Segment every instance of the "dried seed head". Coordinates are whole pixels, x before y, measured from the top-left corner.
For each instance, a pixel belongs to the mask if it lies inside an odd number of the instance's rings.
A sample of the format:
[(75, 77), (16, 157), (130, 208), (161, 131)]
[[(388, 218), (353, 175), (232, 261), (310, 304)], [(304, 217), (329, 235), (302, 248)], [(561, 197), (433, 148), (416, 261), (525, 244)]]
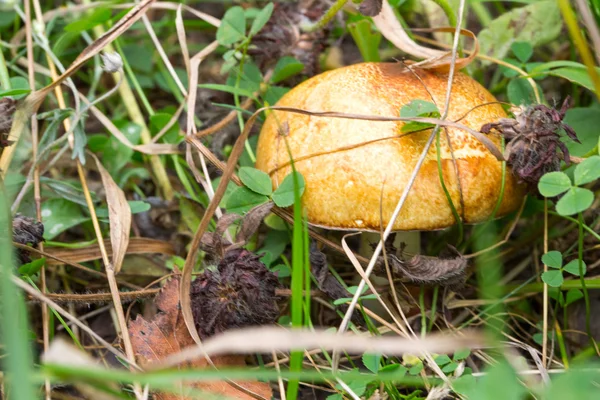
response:
[(0, 148), (6, 147), (12, 143), (11, 141), (7, 140), (8, 133), (10, 132), (12, 124), (14, 114), (16, 110), (16, 102), (13, 98), (5, 97), (0, 99)]
[(562, 122), (569, 106), (569, 97), (564, 102), (560, 110), (553, 109), (541, 104), (529, 106), (516, 112), (514, 119), (504, 118), (495, 123), (487, 124), (481, 127), (481, 132), (488, 133), (493, 129), (502, 134), (507, 141), (505, 152), (505, 158), (519, 180), (529, 185), (530, 189), (536, 188), (540, 178), (546, 173), (560, 170), (560, 163), (561, 157), (556, 153), (559, 149), (562, 154), (562, 158), (569, 166), (570, 160), (568, 149), (560, 139), (559, 131), (563, 128), (568, 137), (577, 142), (579, 141), (573, 129), (566, 124)]
[(123, 66), (123, 62), (120, 55), (115, 52), (110, 53), (106, 52), (101, 54), (101, 58), (103, 63), (103, 71), (111, 73), (118, 72)]
[[(39, 243), (43, 241), (44, 225), (40, 222), (35, 221), (33, 218), (27, 217), (20, 214), (16, 214), (12, 221), (13, 239), (16, 242), (24, 245), (31, 244), (31, 246), (36, 247)], [(26, 251), (19, 250), (18, 255), (21, 263), (27, 263), (31, 261)]]
[(226, 252), (223, 258), (215, 269), (208, 269), (194, 281), (191, 288), (192, 310), (199, 335), (204, 338), (231, 329), (253, 326), (273, 324), (277, 320), (279, 313), (275, 291), (279, 284), (275, 275), (267, 269), (265, 265), (259, 261), (260, 257), (244, 249), (235, 249)]
[(313, 1), (302, 1), (286, 3), (276, 3), (272, 17), (262, 30), (254, 37), (252, 42), (253, 46), (249, 49), (249, 53), (263, 69), (285, 56), (291, 56), (304, 64), (304, 75), (313, 76), (319, 72), (319, 56), (324, 48), (328, 31), (324, 28), (313, 32), (303, 32), (302, 28), (314, 24), (328, 9), (327, 0), (315, 0)]
[(363, 0), (360, 4), (358, 8), (359, 12), (366, 16), (370, 16), (372, 17), (377, 15), (381, 12), (382, 8), (382, 0)]

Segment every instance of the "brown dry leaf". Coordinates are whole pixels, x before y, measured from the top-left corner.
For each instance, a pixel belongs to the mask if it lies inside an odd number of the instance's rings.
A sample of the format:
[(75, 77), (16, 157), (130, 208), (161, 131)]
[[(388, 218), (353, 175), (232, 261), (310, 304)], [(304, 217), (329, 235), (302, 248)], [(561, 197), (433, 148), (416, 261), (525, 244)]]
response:
[(112, 262), (115, 273), (119, 273), (128, 248), (132, 216), (131, 210), (124, 193), (118, 185), (114, 181), (110, 174), (102, 165), (96, 156), (91, 153), (90, 154), (96, 162), (106, 194), (109, 215), (110, 237), (112, 248)]
[[(129, 332), (137, 361), (143, 366), (147, 366), (159, 363), (169, 356), (178, 353), (183, 349), (190, 346), (195, 346), (194, 340), (190, 335), (181, 314), (179, 298), (179, 278), (174, 278), (167, 282), (154, 302), (160, 311), (150, 322), (139, 316), (129, 323)], [(214, 395), (238, 399), (253, 399), (255, 398), (238, 390), (226, 382), (205, 382), (192, 383), (195, 389), (209, 392)], [(269, 384), (262, 382), (236, 382), (246, 389), (267, 399), (271, 398), (272, 394)], [(245, 367), (244, 357), (240, 356), (220, 356), (211, 358), (216, 367)], [(209, 368), (206, 358), (196, 358), (180, 365), (184, 368)], [(186, 400), (178, 394), (154, 394), (154, 399), (167, 400)], [(182, 395), (186, 388), (182, 387)]]

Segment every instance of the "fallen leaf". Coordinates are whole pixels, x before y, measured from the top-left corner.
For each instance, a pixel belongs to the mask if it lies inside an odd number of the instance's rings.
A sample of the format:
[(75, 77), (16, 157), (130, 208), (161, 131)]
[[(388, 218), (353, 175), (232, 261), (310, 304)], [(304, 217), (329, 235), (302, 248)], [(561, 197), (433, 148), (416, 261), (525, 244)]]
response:
[[(160, 311), (150, 322), (139, 316), (129, 323), (129, 332), (137, 361), (143, 366), (147, 366), (157, 363), (189, 346), (195, 346), (195, 342), (188, 331), (180, 311), (179, 292), (179, 277), (171, 279), (167, 282), (155, 300), (156, 305)], [(191, 384), (195, 390), (201, 390), (214, 395), (237, 399), (251, 399), (255, 398), (239, 390), (229, 383), (222, 381), (216, 381), (210, 382), (204, 381)], [(235, 382), (245, 389), (267, 399), (271, 398), (272, 392), (268, 383), (255, 381), (257, 382)], [(242, 367), (246, 366), (243, 356), (226, 356), (211, 357), (215, 367)], [(195, 358), (197, 359), (180, 364), (180, 368), (210, 368), (208, 362), (205, 358)], [(185, 387), (181, 386), (181, 395), (160, 393), (153, 396), (154, 400), (185, 400)]]

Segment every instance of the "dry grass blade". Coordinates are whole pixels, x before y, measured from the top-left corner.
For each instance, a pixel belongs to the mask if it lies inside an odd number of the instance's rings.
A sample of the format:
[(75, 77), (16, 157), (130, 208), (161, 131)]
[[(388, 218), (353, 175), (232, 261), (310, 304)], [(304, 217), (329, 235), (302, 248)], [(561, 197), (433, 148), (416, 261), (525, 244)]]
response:
[[(70, 293), (72, 294), (54, 293), (46, 293), (45, 296), (58, 304), (66, 304), (79, 303), (83, 304), (100, 303), (107, 303), (112, 301), (112, 293), (90, 293), (78, 294)], [(147, 290), (124, 292), (119, 293), (122, 302), (127, 303), (156, 295), (159, 291), (159, 289), (147, 289)]]
[[(46, 261), (48, 265), (58, 265), (66, 263), (64, 262), (77, 263), (91, 261), (101, 259), (102, 255), (98, 245), (95, 244), (75, 249), (53, 248), (46, 248), (46, 254), (57, 258), (58, 260), (51, 259)], [(169, 255), (175, 255), (176, 251), (172, 243), (153, 239), (134, 237), (129, 239), (129, 244), (125, 254), (150, 254), (155, 253)], [(108, 251), (114, 252), (109, 240), (105, 240), (105, 246)]]
[(185, 30), (182, 14), (182, 7), (181, 3), (177, 9), (175, 22), (178, 40), (180, 46), (183, 59), (186, 70), (187, 75), (190, 76), (190, 57), (186, 39)]
[(310, 331), (304, 330), (290, 330), (277, 327), (261, 327), (255, 328), (228, 331), (205, 341), (202, 349), (196, 348), (188, 348), (179, 353), (169, 357), (159, 364), (153, 365), (152, 369), (159, 369), (168, 368), (196, 358), (205, 354), (212, 356), (231, 353), (238, 354), (269, 353), (273, 351), (289, 352), (295, 350), (304, 350), (318, 348), (327, 351), (345, 351), (351, 354), (376, 353), (391, 355), (411, 354), (416, 355), (427, 353), (447, 354), (463, 348), (474, 349), (484, 347), (486, 342), (483, 335), (475, 332), (462, 332), (460, 336), (452, 336), (440, 334), (434, 334), (418, 339), (350, 334), (340, 334), (319, 330)]
[(95, 161), (106, 193), (106, 197), (108, 208), (110, 228), (110, 239), (112, 247), (112, 261), (116, 275), (120, 271), (127, 249), (129, 242), (129, 236), (131, 228), (132, 215), (131, 210), (124, 193), (118, 185), (114, 181), (112, 177), (93, 153), (89, 153)]
[[(378, 121), (388, 121), (405, 122), (409, 121), (426, 123), (438, 126), (451, 127), (463, 130), (471, 134), (478, 140), (500, 161), (504, 161), (504, 157), (502, 153), (492, 141), (484, 134), (459, 123), (442, 119), (418, 117), (407, 118), (403, 117), (390, 117), (334, 112), (322, 112), (305, 110), (293, 107), (273, 106), (264, 109), (284, 111), (319, 117), (341, 118), (361, 120)], [(447, 106), (444, 110), (448, 110)]]
[[(104, 35), (84, 49), (80, 55), (75, 60), (66, 70), (64, 73), (54, 79), (52, 83), (37, 91), (32, 92), (20, 105), (14, 115), (13, 122), (9, 136), (13, 138), (19, 138), (22, 132), (26, 129), (27, 121), (37, 110), (46, 96), (79, 69), (84, 63), (97, 54), (107, 45), (118, 37), (143, 15), (154, 0), (143, 0), (122, 18), (108, 31)], [(11, 160), (3, 156), (0, 168), (3, 171), (7, 171)]]

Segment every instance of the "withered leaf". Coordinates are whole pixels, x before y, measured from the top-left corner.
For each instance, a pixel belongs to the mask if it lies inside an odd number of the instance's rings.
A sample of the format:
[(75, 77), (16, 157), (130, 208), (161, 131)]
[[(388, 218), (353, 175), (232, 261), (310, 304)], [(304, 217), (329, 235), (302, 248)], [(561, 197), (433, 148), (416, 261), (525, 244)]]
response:
[(262, 221), (270, 212), (273, 207), (274, 203), (270, 201), (269, 202), (259, 205), (250, 210), (243, 219), (241, 227), (239, 232), (236, 237), (236, 241), (239, 242), (246, 243), (249, 238), (257, 231)]
[(127, 249), (129, 242), (129, 236), (131, 227), (132, 213), (123, 190), (117, 185), (108, 171), (103, 166), (100, 161), (95, 155), (91, 154), (95, 161), (105, 190), (109, 213), (110, 235), (112, 250), (112, 259), (113, 267), (116, 273), (120, 271)]
[[(313, 241), (310, 246), (310, 259), (311, 269), (317, 281), (319, 289), (329, 296), (331, 299), (336, 300), (342, 298), (348, 298), (352, 297), (352, 294), (346, 290), (343, 286), (328, 270), (326, 256), (317, 247), (316, 242)], [(363, 326), (366, 324), (360, 313), (354, 312), (352, 318), (353, 322), (357, 325)], [(338, 307), (344, 312), (348, 309), (348, 305), (343, 304)]]
[[(180, 310), (179, 293), (180, 278), (176, 277), (167, 282), (157, 297), (155, 303), (160, 311), (151, 321), (146, 321), (143, 317), (139, 316), (129, 323), (129, 332), (137, 361), (143, 366), (159, 362), (168, 356), (176, 353), (187, 347), (195, 345), (194, 341), (189, 333), (185, 324)], [(250, 396), (242, 392), (225, 382), (198, 382), (191, 384), (195, 389), (205, 391), (217, 396), (240, 399), (254, 399)], [(268, 399), (272, 397), (272, 392), (268, 384), (263, 382), (236, 382), (246, 389)], [(220, 356), (211, 358), (216, 367), (241, 367), (245, 366), (244, 358), (239, 356)], [(170, 394), (160, 393), (154, 394), (153, 399), (160, 400), (186, 400), (184, 387), (182, 387), (181, 394)], [(209, 368), (207, 360), (202, 357), (180, 365), (181, 368)]]

